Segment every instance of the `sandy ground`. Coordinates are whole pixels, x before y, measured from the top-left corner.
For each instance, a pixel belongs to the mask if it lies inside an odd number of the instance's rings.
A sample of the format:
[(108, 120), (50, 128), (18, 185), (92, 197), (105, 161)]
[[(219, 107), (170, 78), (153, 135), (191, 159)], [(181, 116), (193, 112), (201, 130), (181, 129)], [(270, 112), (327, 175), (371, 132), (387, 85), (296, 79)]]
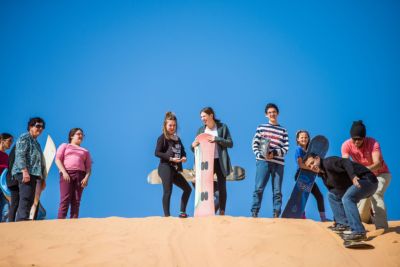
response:
[(390, 222), (390, 230), (384, 233), (373, 231), (374, 227), (368, 224), (370, 243), (376, 247), (371, 250), (344, 249), (341, 238), (326, 228), (331, 224), (304, 220), (250, 218), (225, 216), (223, 217), (193, 218), (186, 219), (153, 217), (143, 218), (119, 218), (115, 217), (100, 219), (56, 220), (0, 224), (0, 266), (203, 266), (353, 266), (372, 266), (377, 267), (400, 266), (400, 221)]

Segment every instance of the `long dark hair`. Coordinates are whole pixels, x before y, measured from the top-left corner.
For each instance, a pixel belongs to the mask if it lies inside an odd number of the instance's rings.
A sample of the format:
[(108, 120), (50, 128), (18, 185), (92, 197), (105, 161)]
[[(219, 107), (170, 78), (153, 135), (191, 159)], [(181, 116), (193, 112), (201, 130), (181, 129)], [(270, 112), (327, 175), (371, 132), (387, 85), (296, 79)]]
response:
[(298, 141), (297, 141), (301, 133), (303, 133), (307, 134), (308, 138), (308, 141), (306, 145), (306, 150), (307, 150), (310, 143), (310, 135), (308, 131), (304, 130), (300, 130), (296, 132), (296, 143), (299, 145)]
[(210, 107), (206, 107), (204, 108), (200, 111), (200, 115), (203, 112), (209, 115), (213, 115), (213, 118), (216, 123), (220, 123), (222, 122), (218, 119), (216, 117), (214, 110)]
[(81, 131), (82, 133), (83, 134), (84, 134), (83, 130), (80, 128), (73, 128), (69, 131), (68, 138), (68, 142), (71, 143), (72, 139), (72, 137), (77, 133), (75, 132)]
[(167, 122), (168, 120), (172, 120), (175, 121), (176, 125), (175, 133), (176, 132), (177, 132), (178, 127), (178, 123), (176, 115), (173, 112), (169, 111), (167, 112), (166, 113), (164, 119), (163, 126), (162, 130), (163, 130), (164, 137), (169, 140), (170, 139), (170, 135), (167, 130), (166, 128)]

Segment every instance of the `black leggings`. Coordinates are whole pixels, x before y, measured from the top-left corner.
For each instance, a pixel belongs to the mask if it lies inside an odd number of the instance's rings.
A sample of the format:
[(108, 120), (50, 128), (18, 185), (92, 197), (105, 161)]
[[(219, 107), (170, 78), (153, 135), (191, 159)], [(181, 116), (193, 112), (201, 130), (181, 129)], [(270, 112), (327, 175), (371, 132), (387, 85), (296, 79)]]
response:
[[(314, 184), (311, 191), (312, 195), (314, 196), (317, 201), (318, 211), (321, 212), (325, 212), (323, 196), (319, 189), (318, 185), (315, 182)], [(297, 181), (299, 174), (300, 170), (299, 168), (296, 172), (295, 176), (295, 180)]]
[(226, 204), (227, 198), (226, 182), (226, 178), (223, 173), (221, 169), (220, 163), (218, 158), (214, 160), (214, 172), (217, 176), (217, 184), (219, 195), (219, 207), (220, 211), (225, 211)]
[(181, 199), (181, 203), (180, 212), (186, 212), (186, 207), (192, 190), (190, 186), (184, 177), (173, 167), (166, 163), (160, 163), (158, 169), (158, 173), (162, 181), (163, 189), (163, 195), (162, 199), (164, 214), (166, 216), (170, 216), (170, 200), (172, 192), (172, 185), (174, 184), (183, 190), (183, 193)]
[(10, 206), (8, 215), (9, 217), (9, 222), (15, 222), (16, 215), (19, 204), (19, 190), (18, 185), (10, 187), (9, 188), (11, 195)]

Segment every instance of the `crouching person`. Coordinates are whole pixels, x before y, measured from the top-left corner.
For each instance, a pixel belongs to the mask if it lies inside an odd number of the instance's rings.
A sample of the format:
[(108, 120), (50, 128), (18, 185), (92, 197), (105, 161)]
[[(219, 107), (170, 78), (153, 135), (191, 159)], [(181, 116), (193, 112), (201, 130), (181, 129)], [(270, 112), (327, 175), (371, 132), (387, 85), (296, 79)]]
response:
[(324, 159), (320, 158), (315, 153), (310, 153), (305, 156), (303, 161), (307, 167), (317, 173), (322, 178), (325, 185), (329, 189), (328, 197), (334, 216), (336, 223), (336, 230), (342, 231), (344, 240), (349, 241), (359, 241), (366, 240), (366, 232), (361, 220), (358, 210), (357, 204), (360, 200), (368, 198), (374, 194), (378, 186), (378, 181), (375, 175), (368, 169), (364, 166), (348, 159), (337, 157), (328, 157)]

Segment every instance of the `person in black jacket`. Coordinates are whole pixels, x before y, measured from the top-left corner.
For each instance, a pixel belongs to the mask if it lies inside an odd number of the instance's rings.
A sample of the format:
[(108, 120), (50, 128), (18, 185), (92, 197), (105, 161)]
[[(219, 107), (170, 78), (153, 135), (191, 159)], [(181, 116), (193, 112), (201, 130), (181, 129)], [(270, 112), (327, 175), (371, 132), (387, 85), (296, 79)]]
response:
[[(361, 199), (367, 198), (373, 195), (377, 189), (378, 183), (376, 176), (368, 169), (362, 165), (347, 159), (336, 157), (328, 157), (324, 160), (313, 153), (304, 156), (304, 162), (307, 167), (318, 174), (322, 178), (325, 185), (329, 189), (328, 197), (334, 216), (336, 223), (340, 226), (344, 226), (342, 230), (344, 234), (343, 239), (349, 241), (357, 241), (366, 240), (366, 232), (364, 226), (362, 225), (360, 216), (358, 211), (357, 204)], [(344, 231), (347, 226), (352, 231)]]
[(167, 112), (163, 124), (163, 132), (157, 141), (155, 152), (155, 156), (160, 158), (160, 162), (158, 168), (158, 173), (162, 181), (163, 189), (163, 196), (162, 200), (164, 213), (165, 217), (170, 217), (170, 200), (172, 192), (172, 185), (174, 184), (181, 188), (183, 192), (181, 199), (180, 218), (187, 218), (186, 208), (192, 189), (181, 173), (182, 169), (182, 163), (186, 162), (186, 153), (183, 145), (176, 133), (177, 127), (177, 117), (171, 112)]
[[(10, 200), (10, 207), (8, 215), (8, 221), (11, 222), (15, 222), (17, 210), (18, 210), (19, 202), (19, 193), (18, 180), (13, 178), (11, 174), (11, 171), (8, 171), (7, 174), (6, 178), (7, 186), (10, 191), (11, 195)], [(16, 146), (14, 145), (11, 150), (9, 156), (9, 165), (8, 170), (12, 170), (13, 165), (15, 160), (15, 154)]]

